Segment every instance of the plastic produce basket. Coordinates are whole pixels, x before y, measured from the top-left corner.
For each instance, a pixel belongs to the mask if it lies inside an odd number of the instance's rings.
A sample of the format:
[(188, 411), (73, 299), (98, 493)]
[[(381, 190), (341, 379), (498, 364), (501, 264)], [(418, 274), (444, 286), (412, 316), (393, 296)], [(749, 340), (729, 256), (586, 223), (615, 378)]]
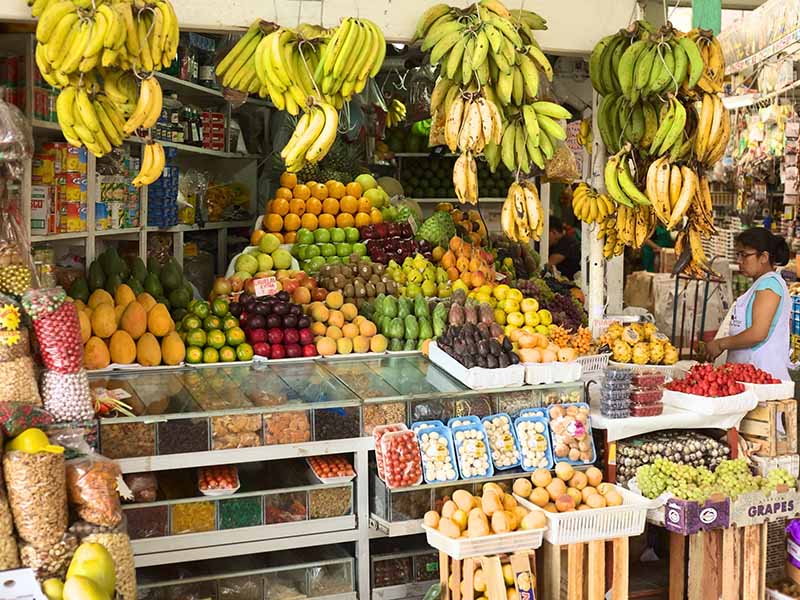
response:
[(538, 529), (518, 531), (502, 534), (495, 534), (474, 538), (461, 538), (457, 539), (449, 538), (433, 528), (423, 525), (429, 545), (445, 553), (452, 558), (458, 560), (480, 556), (486, 556), (513, 552), (519, 550), (535, 550), (541, 546), (546, 529)]
[(524, 507), (530, 510), (539, 510), (545, 513), (549, 526), (544, 535), (546, 540), (553, 545), (564, 545), (640, 535), (644, 530), (648, 510), (654, 504), (647, 499), (624, 488), (614, 485), (614, 489), (621, 494), (624, 503), (620, 506), (558, 513), (552, 513), (545, 511), (524, 498), (514, 495), (518, 502)]
[(609, 360), (608, 364), (613, 367), (618, 368), (625, 368), (630, 369), (635, 373), (657, 372), (663, 374), (668, 379), (672, 378), (674, 369), (674, 365), (652, 365), (648, 364), (642, 365), (638, 365), (634, 363), (622, 363)]
[(575, 360), (581, 365), (582, 376), (585, 377), (589, 375), (593, 375), (604, 372), (608, 365), (611, 354), (609, 353), (589, 355), (579, 357)]

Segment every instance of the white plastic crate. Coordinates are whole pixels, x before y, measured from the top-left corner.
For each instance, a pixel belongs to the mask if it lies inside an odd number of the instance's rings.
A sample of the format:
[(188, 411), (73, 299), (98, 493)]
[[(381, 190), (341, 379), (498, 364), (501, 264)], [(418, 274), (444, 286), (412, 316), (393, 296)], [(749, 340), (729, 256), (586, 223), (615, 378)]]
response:
[(755, 463), (759, 474), (764, 477), (772, 470), (779, 468), (783, 468), (791, 475), (796, 478), (800, 475), (800, 455), (796, 454), (783, 455), (772, 457), (764, 457), (756, 455), (751, 456)]
[(461, 538), (455, 539), (445, 536), (436, 529), (423, 525), (429, 545), (445, 553), (452, 558), (459, 560), (473, 557), (494, 555), (513, 552), (519, 550), (534, 550), (540, 547), (546, 529), (521, 530), (503, 534), (495, 534), (474, 538)]
[(609, 360), (609, 365), (616, 368), (627, 368), (631, 369), (636, 373), (657, 372), (662, 374), (668, 378), (672, 378), (674, 365), (649, 365), (651, 364), (640, 365), (633, 363), (623, 363)]
[(613, 485), (614, 489), (623, 497), (623, 504), (619, 506), (559, 513), (552, 513), (545, 511), (524, 498), (514, 495), (518, 502), (527, 509), (543, 511), (548, 520), (549, 526), (543, 536), (552, 545), (565, 545), (640, 535), (644, 530), (648, 509), (654, 504), (647, 499), (619, 486)]
[(604, 372), (608, 366), (611, 355), (610, 353), (606, 353), (600, 354), (582, 356), (577, 358), (577, 362), (581, 365), (582, 375), (584, 378), (588, 375), (593, 375)]

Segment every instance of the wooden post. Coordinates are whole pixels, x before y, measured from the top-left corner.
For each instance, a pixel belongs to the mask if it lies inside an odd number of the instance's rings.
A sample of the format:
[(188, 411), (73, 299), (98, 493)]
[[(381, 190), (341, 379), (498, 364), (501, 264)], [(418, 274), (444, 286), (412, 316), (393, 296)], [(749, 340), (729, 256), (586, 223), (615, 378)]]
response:
[(669, 600), (684, 600), (685, 596), (686, 558), (686, 540), (685, 536), (674, 532), (669, 532)]
[(705, 532), (700, 532), (689, 536), (688, 582), (688, 600), (700, 600), (704, 599), (703, 590), (705, 575), (703, 561), (705, 546)]
[(561, 547), (545, 542), (541, 546), (542, 562), (542, 566), (540, 583), (541, 595), (549, 600), (560, 600), (561, 596)]
[(605, 542), (601, 540), (589, 542), (588, 547), (588, 571), (589, 575), (588, 582), (588, 600), (604, 600), (605, 596)]
[(738, 600), (739, 596), (741, 561), (741, 532), (739, 528), (733, 527), (723, 530), (722, 547), (722, 600)]
[(760, 590), (761, 584), (760, 568), (762, 552), (761, 547), (760, 533), (761, 529), (761, 525), (754, 525), (741, 528), (743, 531), (743, 541), (742, 562), (744, 566), (742, 578), (742, 599), (755, 600), (761, 597), (764, 589)]
[(722, 568), (721, 560), (722, 556), (722, 531), (718, 529), (706, 532), (705, 537), (703, 560), (703, 570), (705, 577), (703, 586), (704, 596), (707, 600), (719, 600), (721, 591), (721, 581), (720, 577)]
[(445, 552), (441, 551), (439, 553), (439, 562), (440, 582), (442, 586), (441, 600), (449, 600), (451, 595), (449, 588), (450, 562), (449, 556)]
[(611, 591), (611, 600), (627, 600), (629, 588), (629, 552), (628, 537), (624, 538), (617, 538), (612, 541), (613, 557), (613, 577)]
[(584, 544), (578, 544), (570, 544), (568, 547), (568, 592), (567, 596), (568, 600), (584, 600), (584, 564), (585, 548)]

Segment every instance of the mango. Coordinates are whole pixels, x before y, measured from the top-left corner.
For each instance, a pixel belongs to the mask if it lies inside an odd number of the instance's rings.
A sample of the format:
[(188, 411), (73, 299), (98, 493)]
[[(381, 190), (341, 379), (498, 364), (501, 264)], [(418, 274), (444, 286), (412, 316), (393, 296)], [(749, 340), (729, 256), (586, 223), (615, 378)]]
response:
[(121, 305), (125, 306), (136, 299), (136, 296), (131, 288), (126, 284), (121, 284), (116, 288), (114, 300), (117, 305)]
[(141, 292), (136, 298), (137, 302), (138, 302), (144, 307), (145, 311), (150, 311), (157, 303), (153, 296), (146, 292)]
[[(115, 593), (116, 582), (115, 567), (111, 555), (104, 545), (97, 543), (82, 543), (76, 551), (67, 571), (64, 598), (70, 600), (66, 594), (66, 589), (71, 578), (86, 578), (95, 584), (104, 595), (111, 596)], [(80, 597), (80, 600), (94, 600), (91, 596)]]
[(172, 331), (165, 336), (162, 340), (161, 347), (161, 352), (163, 363), (167, 365), (176, 365), (182, 362), (185, 357), (185, 346), (179, 335), (176, 332)]
[(139, 338), (146, 332), (148, 324), (148, 316), (145, 307), (135, 299), (125, 307), (120, 324), (120, 327), (128, 333), (135, 340)]
[(110, 600), (111, 595), (104, 592), (103, 589), (92, 580), (86, 577), (80, 576), (74, 576), (66, 580), (63, 591), (63, 600)]
[(84, 348), (84, 364), (85, 368), (90, 370), (97, 369), (101, 369), (107, 367), (110, 363), (110, 355), (109, 350), (105, 342), (97, 336), (92, 336), (87, 342)]
[(157, 339), (153, 334), (148, 332), (140, 337), (136, 344), (137, 354), (137, 362), (143, 366), (158, 366), (161, 362), (161, 349)]
[(95, 306), (90, 319), (92, 328), (95, 335), (101, 338), (108, 338), (117, 330), (117, 324), (115, 310), (113, 304), (106, 303), (102, 303)]
[(172, 320), (166, 307), (164, 304), (156, 304), (148, 313), (147, 324), (149, 332), (158, 337), (164, 336), (172, 329)]
[(137, 352), (136, 344), (129, 333), (123, 330), (118, 330), (111, 337), (109, 345), (110, 355), (112, 362), (122, 364), (131, 364), (136, 360)]
[(54, 578), (49, 578), (42, 585), (42, 589), (48, 599), (49, 600), (62, 600), (63, 596), (64, 583), (60, 579)]
[(103, 289), (96, 289), (91, 295), (88, 300), (88, 306), (93, 309), (97, 307), (99, 304), (106, 303), (114, 305), (114, 298), (108, 292)]
[(91, 321), (87, 313), (80, 310), (78, 312), (78, 317), (80, 325), (81, 337), (82, 343), (86, 344), (92, 334), (92, 330)]

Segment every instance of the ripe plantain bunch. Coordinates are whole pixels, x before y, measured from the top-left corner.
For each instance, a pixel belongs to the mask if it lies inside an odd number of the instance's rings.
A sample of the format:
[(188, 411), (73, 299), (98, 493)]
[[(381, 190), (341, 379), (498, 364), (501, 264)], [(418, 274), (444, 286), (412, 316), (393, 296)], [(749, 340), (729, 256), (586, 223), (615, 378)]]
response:
[[(153, 71), (169, 66), (177, 54), (179, 33), (177, 17), (169, 0), (29, 0), (33, 16), (37, 17), (35, 61), (42, 76), (52, 86), (61, 90), (56, 105), (59, 125), (67, 141), (75, 146), (85, 145), (97, 158), (105, 155), (140, 127), (149, 128), (155, 124), (161, 112), (162, 96), (160, 85), (153, 75)], [(137, 186), (151, 183), (159, 177), (163, 168), (163, 150), (159, 144), (150, 143), (143, 150), (142, 169), (134, 181)]]
[(606, 256), (621, 253), (620, 243), (637, 247), (640, 238), (658, 219), (670, 230), (680, 230), (682, 242), (687, 236), (691, 243), (682, 245), (695, 254), (677, 265), (698, 276), (711, 269), (698, 241), (714, 233), (707, 181), (702, 173), (723, 157), (731, 132), (730, 117), (719, 96), (725, 64), (719, 42), (711, 32), (697, 29), (682, 34), (669, 24), (659, 29), (644, 21), (638, 21), (629, 28), (603, 38), (595, 47), (590, 58), (590, 75), (594, 89), (602, 96), (597, 111), (597, 120), (603, 142), (611, 155), (604, 170), (604, 182), (609, 196), (617, 206), (617, 212), (604, 222), (598, 235), (606, 240)]
[[(480, 0), (463, 9), (442, 4), (433, 5), (423, 15), (418, 23), (415, 38), (422, 40), (422, 50), (430, 53), (430, 63), (439, 66), (439, 75), (431, 97), (432, 123), (429, 142), (431, 146), (446, 144), (454, 151), (469, 152), (469, 157), (457, 162), (453, 180), (458, 190), (460, 173), (471, 173), (469, 166), (482, 154), (493, 173), (501, 161), (510, 171), (529, 175), (535, 166), (542, 170), (554, 154), (557, 144), (566, 138), (565, 130), (559, 121), (570, 117), (570, 113), (557, 104), (540, 99), (541, 73), (551, 82), (553, 75), (552, 67), (536, 41), (534, 31), (546, 29), (546, 21), (536, 13), (522, 9), (510, 11), (498, 0)], [(475, 138), (475, 122), (461, 106), (470, 100), (489, 107), (494, 122), (491, 136), (484, 133), (484, 140), (465, 149), (461, 143), (453, 144), (453, 139)]]
[(545, 217), (537, 189), (534, 183), (530, 179), (520, 182), (513, 182), (509, 188), (508, 194), (501, 211), (501, 229), (511, 241), (527, 243), (532, 239), (536, 241), (540, 239), (543, 230)]

